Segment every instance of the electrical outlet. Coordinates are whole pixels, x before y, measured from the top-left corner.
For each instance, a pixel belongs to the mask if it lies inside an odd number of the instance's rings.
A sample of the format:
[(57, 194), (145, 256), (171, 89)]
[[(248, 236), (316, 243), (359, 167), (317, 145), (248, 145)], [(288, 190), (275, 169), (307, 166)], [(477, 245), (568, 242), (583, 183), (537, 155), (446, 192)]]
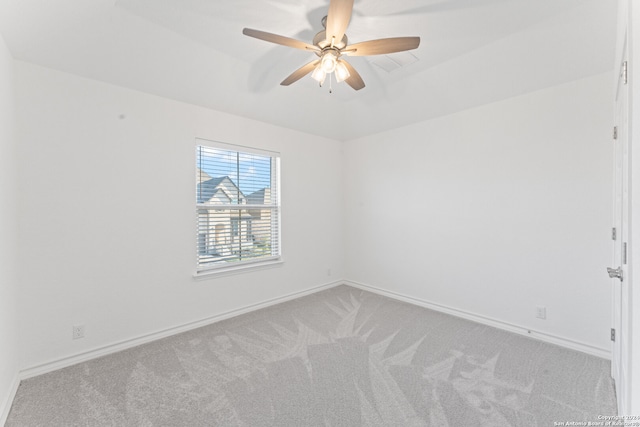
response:
[(536, 318), (541, 319), (546, 319), (546, 307), (542, 306), (537, 306), (536, 309)]
[(74, 340), (77, 339), (84, 338), (85, 330), (85, 326), (81, 324), (82, 325), (73, 325), (72, 328), (72, 337)]

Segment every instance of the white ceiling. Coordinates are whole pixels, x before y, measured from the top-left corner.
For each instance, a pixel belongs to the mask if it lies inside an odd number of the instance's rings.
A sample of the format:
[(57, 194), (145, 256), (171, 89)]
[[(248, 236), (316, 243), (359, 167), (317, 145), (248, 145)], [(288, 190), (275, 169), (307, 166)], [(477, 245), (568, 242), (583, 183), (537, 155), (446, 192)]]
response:
[[(326, 13), (328, 0), (0, 0), (0, 31), (15, 58), (106, 82), (335, 139), (348, 140), (608, 71), (613, 69), (617, 4), (616, 0), (356, 0), (347, 34), (351, 43), (372, 39), (399, 36), (421, 36), (421, 46), (409, 54), (394, 54), (384, 57), (354, 57), (349, 59), (365, 80), (367, 87), (357, 93), (345, 84), (334, 84), (332, 95), (308, 76), (287, 88), (278, 84), (295, 69), (313, 59), (313, 54), (242, 36), (243, 26), (309, 41), (321, 28), (320, 20)], [(407, 63), (391, 71), (384, 70), (395, 63)]]

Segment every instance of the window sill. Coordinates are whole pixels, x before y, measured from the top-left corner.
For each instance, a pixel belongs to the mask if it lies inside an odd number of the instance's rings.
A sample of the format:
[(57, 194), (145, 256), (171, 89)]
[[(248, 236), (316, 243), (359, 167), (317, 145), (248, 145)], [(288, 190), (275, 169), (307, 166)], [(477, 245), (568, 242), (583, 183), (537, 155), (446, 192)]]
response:
[(240, 274), (257, 270), (280, 267), (284, 264), (282, 257), (276, 259), (265, 261), (249, 263), (242, 265), (237, 265), (214, 268), (195, 272), (193, 276), (195, 280), (203, 280), (226, 276)]

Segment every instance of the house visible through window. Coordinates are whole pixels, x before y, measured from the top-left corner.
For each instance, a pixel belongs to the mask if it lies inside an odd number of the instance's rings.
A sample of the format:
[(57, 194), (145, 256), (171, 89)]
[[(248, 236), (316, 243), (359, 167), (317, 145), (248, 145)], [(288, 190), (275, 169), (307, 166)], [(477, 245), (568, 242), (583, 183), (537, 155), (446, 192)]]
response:
[(197, 272), (235, 266), (241, 264), (275, 260), (280, 257), (280, 249), (278, 181), (278, 158), (276, 154), (220, 144), (198, 145), (196, 149), (196, 201), (197, 223)]

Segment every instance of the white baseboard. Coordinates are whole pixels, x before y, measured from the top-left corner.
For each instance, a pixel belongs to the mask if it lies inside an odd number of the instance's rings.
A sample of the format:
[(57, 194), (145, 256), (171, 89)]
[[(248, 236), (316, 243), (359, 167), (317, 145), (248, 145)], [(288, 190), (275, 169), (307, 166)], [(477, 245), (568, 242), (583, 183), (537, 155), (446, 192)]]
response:
[(7, 420), (13, 402), (20, 383), (20, 377), (17, 373), (15, 374), (8, 395), (5, 400), (6, 401), (0, 402), (0, 426), (4, 426)]
[(202, 319), (140, 336), (111, 344), (28, 368), (21, 371), (19, 375), (19, 380), (30, 378), (90, 360), (147, 343), (211, 324), (240, 315), (311, 294), (343, 284), (343, 279), (304, 290), (285, 295)]
[(338, 286), (343, 284), (371, 292), (394, 299), (452, 315), (483, 324), (527, 336), (567, 348), (610, 360), (611, 355), (610, 351), (583, 343), (546, 333), (525, 328), (520, 326), (435, 303), (353, 281), (345, 280), (337, 280), (325, 284), (271, 299), (202, 319), (111, 344), (35, 366), (24, 369), (16, 376), (8, 401), (3, 403), (4, 406), (0, 407), (0, 426), (5, 422), (20, 381), (110, 354), (211, 324), (240, 315)]
[(423, 307), (455, 316), (500, 329), (534, 338), (539, 340), (609, 360), (611, 360), (611, 350), (605, 349), (551, 334), (534, 330), (506, 322), (454, 308), (398, 293), (382, 289), (362, 283), (346, 280), (343, 282), (347, 285), (394, 299)]

